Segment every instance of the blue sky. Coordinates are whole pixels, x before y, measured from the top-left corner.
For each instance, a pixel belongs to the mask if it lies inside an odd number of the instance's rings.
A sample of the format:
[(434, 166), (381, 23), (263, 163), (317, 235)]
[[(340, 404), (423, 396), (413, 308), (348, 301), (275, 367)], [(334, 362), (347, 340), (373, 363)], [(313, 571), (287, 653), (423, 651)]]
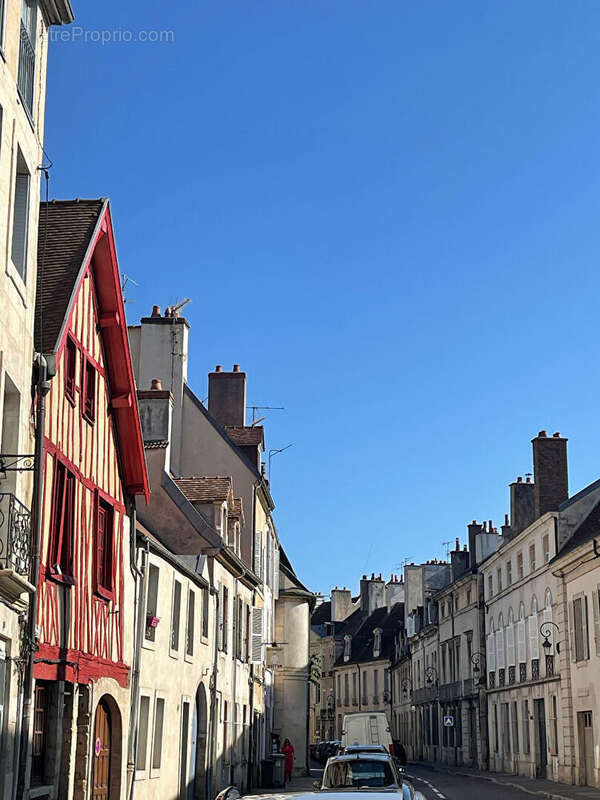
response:
[[(362, 571), (395, 572), (402, 561), (444, 556), (442, 542), (465, 536), (469, 520), (493, 518), (499, 525), (508, 509), (508, 482), (532, 469), (530, 439), (542, 428), (569, 436), (571, 490), (575, 492), (599, 476), (598, 370), (600, 103), (600, 6), (594, 2), (442, 0), (181, 0), (168, 6), (154, 0), (94, 4), (73, 0), (77, 25), (91, 33), (51, 44), (45, 146), (52, 161), (51, 196), (111, 197), (121, 268), (140, 284), (130, 290), (129, 321), (188, 296), (194, 300), (186, 311), (191, 328), (190, 384), (204, 398), (209, 369), (239, 362), (249, 374), (249, 402), (286, 408), (266, 418), (269, 447), (294, 446), (273, 460), (272, 481), (279, 533), (299, 574), (312, 589), (326, 592), (335, 584), (355, 587)], [(93, 43), (94, 30), (173, 31), (171, 43)]]

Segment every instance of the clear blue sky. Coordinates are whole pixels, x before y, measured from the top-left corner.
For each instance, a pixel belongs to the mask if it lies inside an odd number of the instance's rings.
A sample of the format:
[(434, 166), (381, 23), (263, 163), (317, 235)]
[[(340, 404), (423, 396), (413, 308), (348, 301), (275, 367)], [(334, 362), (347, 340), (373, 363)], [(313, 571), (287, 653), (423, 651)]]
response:
[(172, 30), (173, 44), (53, 42), (50, 60), (46, 147), (53, 162), (51, 194), (57, 197), (111, 196), (121, 267), (141, 285), (130, 290), (129, 321), (188, 296), (191, 328), (190, 384), (204, 398), (207, 373), (214, 365), (240, 363), (249, 375), (249, 401), (286, 408), (267, 417), (268, 447), (295, 446), (272, 461), (278, 530), (299, 574), (313, 590), (328, 591), (334, 584), (356, 586), (362, 571), (392, 572), (404, 558), (420, 560), (444, 555), (443, 541), (465, 536), (471, 518), (501, 520), (508, 509), (508, 482), (531, 469), (531, 439), (541, 427), (569, 436), (571, 491), (576, 491), (598, 477), (600, 436), (598, 358), (600, 218), (600, 6), (595, 2), (442, 0), (181, 0), (168, 6), (156, 0), (94, 3), (73, 0), (78, 25), (85, 29)]

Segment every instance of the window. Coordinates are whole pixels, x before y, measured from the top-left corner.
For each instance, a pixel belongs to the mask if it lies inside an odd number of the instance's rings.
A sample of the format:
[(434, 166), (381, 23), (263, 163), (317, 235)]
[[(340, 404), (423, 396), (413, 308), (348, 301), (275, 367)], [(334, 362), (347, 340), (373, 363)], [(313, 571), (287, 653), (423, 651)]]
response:
[(374, 694), (373, 701), (375, 704), (379, 704), (379, 670), (375, 669), (373, 672), (373, 690)]
[(138, 735), (136, 761), (136, 771), (145, 773), (147, 761), (148, 738), (149, 728), (150, 696), (142, 694), (140, 697), (140, 702), (138, 722)]
[(85, 358), (83, 372), (83, 415), (89, 422), (93, 423), (95, 419), (96, 397), (95, 398), (96, 376), (96, 370), (90, 361)]
[(500, 566), (498, 569), (497, 567), (497, 591), (499, 594), (502, 590), (502, 570)]
[(53, 485), (49, 567), (54, 576), (72, 579), (72, 555), (75, 501), (75, 477), (66, 467), (63, 463), (55, 458), (55, 469)]
[(221, 650), (224, 652), (228, 652), (228, 642), (229, 632), (228, 628), (229, 624), (229, 608), (228, 591), (227, 587), (223, 586), (222, 591), (221, 618)]
[(186, 655), (191, 657), (194, 653), (194, 643), (195, 621), (195, 592), (190, 589), (188, 593), (188, 608), (186, 632)]
[[(5, 381), (2, 410), (0, 452), (6, 454), (16, 454), (20, 452), (19, 445), (19, 426), (21, 403), (20, 393), (6, 371), (3, 376)], [(2, 491), (16, 493), (16, 472), (7, 472), (2, 475)]]
[(357, 682), (358, 684), (357, 677), (358, 679), (357, 673), (353, 673), (352, 678), (352, 705), (356, 705), (358, 701), (357, 698)]
[(340, 703), (342, 698), (341, 691), (341, 676), (339, 673), (337, 676), (337, 698)]
[(64, 390), (69, 400), (73, 403), (75, 402), (76, 376), (77, 346), (72, 338), (69, 335), (66, 340), (63, 360), (64, 376)]
[(349, 705), (349, 676), (346, 672), (344, 675), (344, 705), (347, 706)]
[(542, 544), (544, 563), (549, 563), (551, 555), (550, 552), (549, 537), (548, 533), (543, 536)]
[(524, 576), (523, 555), (522, 551), (517, 554), (517, 577), (520, 581)]
[(237, 598), (236, 628), (236, 643), (235, 652), (236, 658), (243, 660), (244, 656), (243, 652), (245, 636), (244, 635), (245, 611), (243, 602), (241, 598)]
[(493, 730), (494, 734), (494, 749), (496, 753), (499, 752), (499, 747), (498, 724), (498, 708), (497, 704), (494, 704), (494, 713), (493, 717), (494, 721), (494, 726)]
[(264, 623), (264, 609), (259, 607), (254, 607), (252, 610), (252, 642), (251, 657), (252, 663), (262, 663), (263, 660), (262, 655), (263, 635)]
[(526, 754), (530, 753), (530, 744), (529, 721), (529, 701), (524, 699), (523, 704), (523, 714), (522, 718), (523, 738), (523, 752)]
[(164, 720), (165, 700), (161, 697), (157, 697), (155, 701), (154, 724), (152, 752), (152, 761), (151, 768), (154, 772), (160, 770), (161, 764)]
[(21, 7), (20, 41), (18, 75), (18, 88), (21, 99), (30, 117), (33, 117), (34, 85), (36, 50), (36, 0), (22, 0)]
[(512, 584), (512, 562), (510, 559), (506, 564), (506, 581), (508, 587)]
[(38, 680), (35, 685), (33, 726), (32, 739), (32, 755), (31, 766), (32, 782), (36, 784), (40, 784), (45, 782), (45, 771), (48, 725), (49, 691), (48, 685)]
[(488, 598), (492, 597), (493, 595), (493, 577), (491, 573), (488, 577)]
[(362, 680), (363, 684), (362, 689), (362, 698), (364, 703), (368, 703), (368, 678), (367, 673), (365, 670), (362, 675)]
[(113, 577), (112, 573), (113, 559), (113, 531), (114, 527), (112, 507), (101, 499), (97, 499), (96, 518), (95, 576), (97, 593), (112, 595), (113, 587)]
[(244, 661), (248, 661), (251, 651), (251, 639), (252, 635), (251, 614), (251, 610), (249, 605), (246, 605), (246, 617), (245, 640)]
[(536, 550), (535, 543), (532, 543), (529, 548), (530, 571), (530, 572), (534, 572), (536, 568)]
[(202, 588), (202, 637), (207, 639), (209, 635), (209, 592), (207, 587)]
[(352, 639), (350, 635), (346, 635), (344, 638), (344, 651), (343, 658), (345, 662), (349, 660), (351, 656), (351, 645)]
[(13, 220), (12, 234), (11, 255), (12, 262), (23, 281), (26, 281), (27, 273), (27, 262), (29, 221), (30, 187), (31, 178), (25, 161), (19, 148), (18, 152), (14, 191)]
[(569, 610), (571, 633), (572, 660), (577, 662), (589, 659), (588, 623), (587, 602), (587, 598), (583, 595), (574, 599), (570, 605)]
[(517, 702), (513, 701), (511, 704), (512, 742), (512, 752), (516, 754), (519, 753), (519, 746), (518, 723), (518, 709)]
[(467, 588), (466, 593), (466, 604), (468, 607), (471, 603), (471, 597), (472, 595), (471, 588)]
[(377, 627), (374, 631), (374, 637), (373, 658), (379, 658), (381, 654), (382, 634), (382, 629)]
[[(4, 47), (4, 38), (5, 18), (6, 4), (5, 0), (0, 0), (0, 51), (3, 51)], [(1, 122), (1, 106), (0, 108), (0, 124)]]
[(145, 639), (154, 643), (156, 634), (156, 626), (158, 623), (157, 611), (159, 580), (159, 569), (155, 564), (150, 564), (148, 571), (148, 582), (146, 608), (146, 620)]
[(456, 612), (459, 608), (459, 596), (458, 592), (455, 596), (454, 601), (454, 606)]
[(182, 583), (174, 579), (172, 611), (171, 632), (171, 651), (179, 651), (180, 618), (181, 606)]

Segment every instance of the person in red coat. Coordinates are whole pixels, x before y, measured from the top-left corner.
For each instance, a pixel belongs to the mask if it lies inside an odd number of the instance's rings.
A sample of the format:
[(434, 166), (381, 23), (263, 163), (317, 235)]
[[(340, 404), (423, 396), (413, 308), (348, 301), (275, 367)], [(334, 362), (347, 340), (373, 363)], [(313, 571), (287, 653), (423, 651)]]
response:
[(295, 757), (295, 750), (289, 739), (286, 738), (282, 747), (281, 751), (285, 756), (285, 763), (284, 780), (286, 783), (292, 778), (293, 768)]

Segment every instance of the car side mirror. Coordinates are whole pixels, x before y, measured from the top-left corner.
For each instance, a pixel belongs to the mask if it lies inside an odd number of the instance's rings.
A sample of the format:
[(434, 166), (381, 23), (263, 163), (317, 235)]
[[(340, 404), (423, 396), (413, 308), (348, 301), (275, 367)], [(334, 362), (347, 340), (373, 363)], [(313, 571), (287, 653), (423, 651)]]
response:
[(240, 796), (239, 790), (234, 786), (229, 786), (223, 790), (217, 795), (216, 800), (239, 800)]

